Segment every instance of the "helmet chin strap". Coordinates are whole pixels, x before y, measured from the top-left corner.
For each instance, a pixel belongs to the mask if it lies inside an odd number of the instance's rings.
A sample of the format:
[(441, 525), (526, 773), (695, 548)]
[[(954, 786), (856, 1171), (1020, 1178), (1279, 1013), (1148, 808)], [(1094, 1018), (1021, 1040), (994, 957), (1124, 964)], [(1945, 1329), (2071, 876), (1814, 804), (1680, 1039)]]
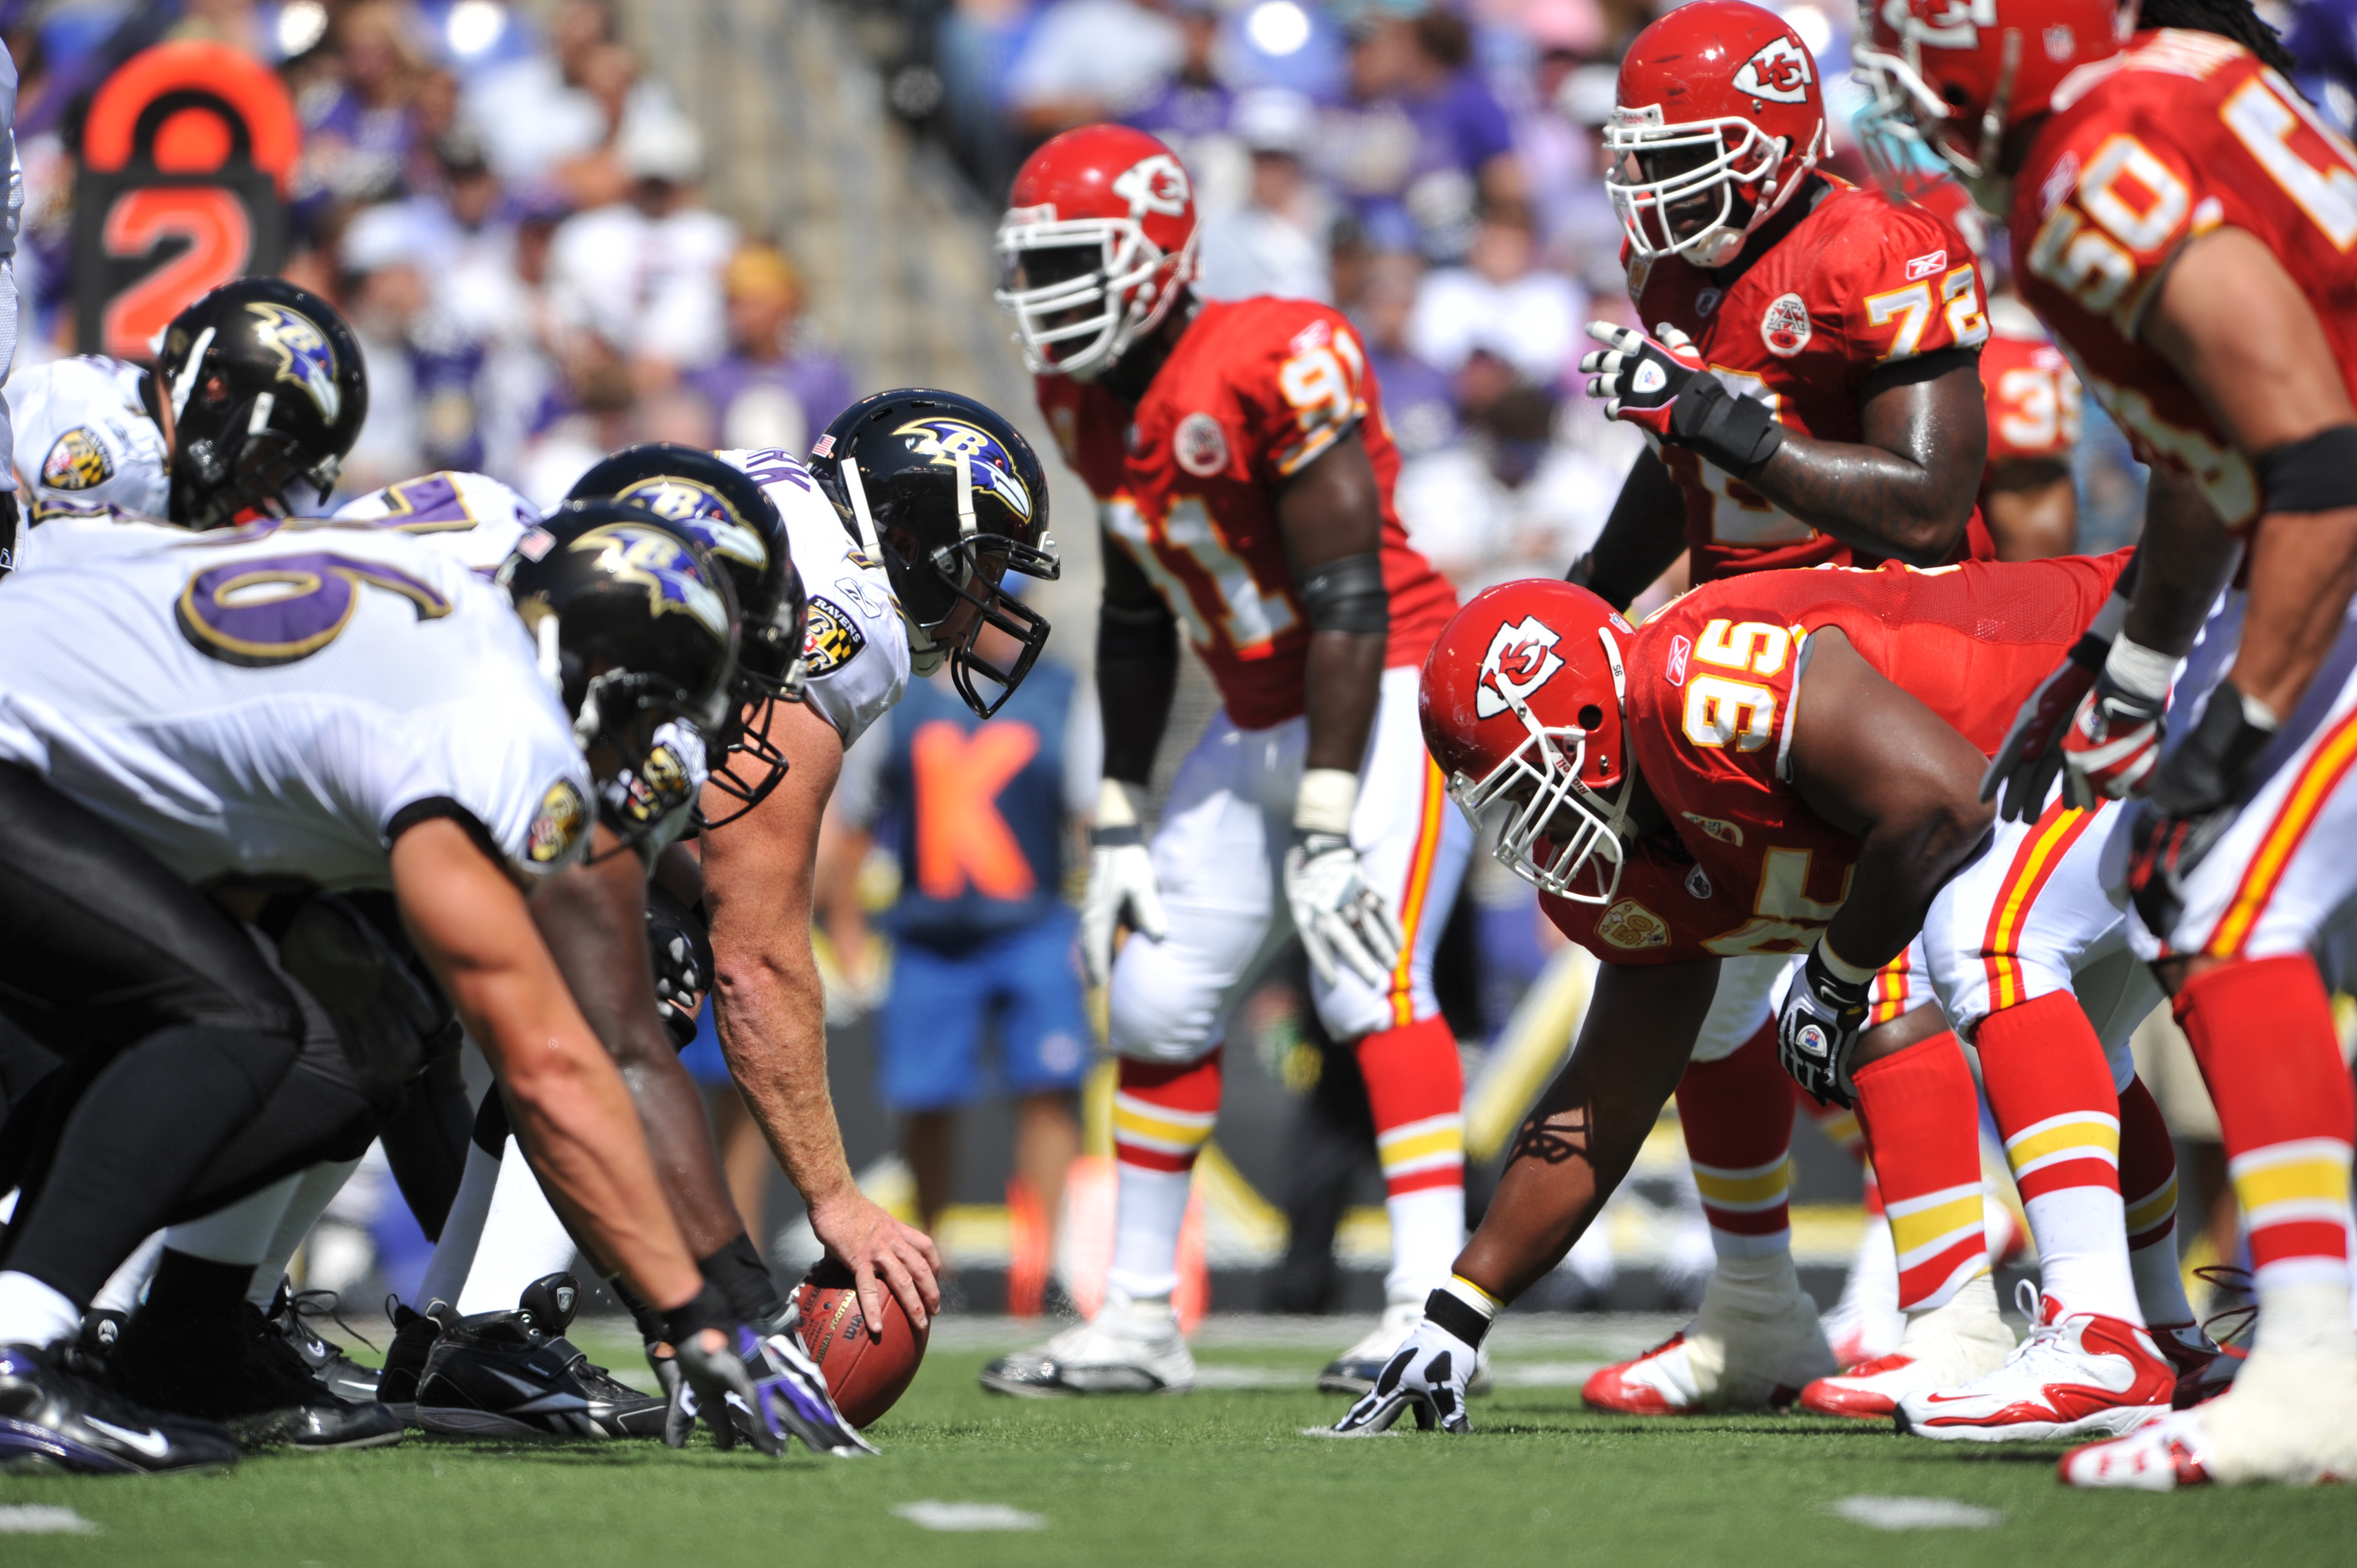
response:
[(198, 380), (202, 363), (217, 331), (210, 325), (198, 335), (181, 371), (173, 380), (168, 394), (176, 424), (183, 417)]
[(871, 560), (881, 565), (882, 555), (875, 525), (855, 454), (847, 451), (837, 460), (837, 469), (851, 504), (859, 532), (862, 548)]
[(560, 617), (554, 613), (547, 613), (539, 619), (536, 629), (538, 670), (553, 693), (562, 693), (561, 634)]

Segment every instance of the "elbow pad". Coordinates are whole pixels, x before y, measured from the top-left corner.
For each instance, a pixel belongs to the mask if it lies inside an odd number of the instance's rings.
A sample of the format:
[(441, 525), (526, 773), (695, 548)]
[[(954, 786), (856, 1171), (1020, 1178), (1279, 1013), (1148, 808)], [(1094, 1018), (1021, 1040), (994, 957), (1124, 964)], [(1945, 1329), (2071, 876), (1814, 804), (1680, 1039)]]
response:
[(1097, 637), (1097, 653), (1100, 663), (1109, 660), (1157, 663), (1177, 659), (1176, 620), (1168, 608), (1158, 603), (1150, 606), (1107, 603), (1101, 606)]
[(1715, 377), (1696, 376), (1672, 410), (1670, 440), (1735, 478), (1741, 478), (1770, 459), (1781, 444), (1785, 434), (1764, 402), (1756, 397), (1731, 394)]
[(2276, 447), (2258, 456), (2254, 465), (2265, 489), (2265, 510), (2270, 512), (2314, 512), (2357, 506), (2357, 424), (2333, 426), (2305, 439)]
[(1384, 583), (1380, 552), (1368, 552), (1334, 560), (1298, 574), (1296, 588), (1312, 630), (1381, 635), (1389, 631), (1388, 594)]

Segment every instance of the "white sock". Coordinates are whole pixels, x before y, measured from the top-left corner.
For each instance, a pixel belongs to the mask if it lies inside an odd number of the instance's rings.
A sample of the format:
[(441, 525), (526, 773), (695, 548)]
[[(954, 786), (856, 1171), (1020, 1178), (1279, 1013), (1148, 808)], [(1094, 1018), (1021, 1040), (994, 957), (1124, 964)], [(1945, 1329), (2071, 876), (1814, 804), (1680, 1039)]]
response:
[(1464, 1199), (1461, 1186), (1423, 1189), (1386, 1198), (1392, 1234), (1392, 1266), (1385, 1278), (1386, 1303), (1420, 1303), (1451, 1277), (1454, 1262), (1464, 1245)]
[(2293, 1355), (2346, 1360), (2357, 1357), (2357, 1337), (2352, 1337), (2350, 1288), (2347, 1279), (2303, 1278), (2292, 1281), (2262, 1283), (2257, 1288), (2263, 1344), (2271, 1356)]
[(2060, 1188), (2027, 1199), (2025, 1208), (2038, 1251), (2042, 1292), (2059, 1303), (2064, 1314), (2092, 1313), (2119, 1318), (2141, 1327), (2145, 1322), (2127, 1254), (2123, 1202), (2115, 1190), (2091, 1185)]
[(1795, 1262), (1788, 1251), (1763, 1256), (1721, 1257), (1716, 1264), (1716, 1273), (1718, 1278), (1749, 1290), (1795, 1293), (1799, 1290)]
[(459, 1188), (453, 1200), (434, 1252), (419, 1285), (414, 1308), (422, 1311), (433, 1302), (455, 1303), (471, 1269), (490, 1210), (502, 1161), (469, 1140)]
[(357, 1157), (348, 1161), (322, 1162), (303, 1173), (257, 1269), (247, 1299), (260, 1310), (267, 1311), (294, 1253), (361, 1162)]
[(199, 1219), (169, 1227), (164, 1233), (167, 1249), (221, 1264), (255, 1266), (263, 1258), (302, 1178), (297, 1172)]
[(1190, 1188), (1192, 1172), (1165, 1172), (1121, 1163), (1118, 1166), (1116, 1223), (1113, 1262), (1108, 1273), (1108, 1285), (1134, 1299), (1168, 1298), (1176, 1288), (1178, 1238)]
[(129, 1257), (109, 1277), (91, 1302), (92, 1309), (129, 1314), (141, 1304), (145, 1290), (157, 1265), (165, 1242), (164, 1231), (152, 1232)]
[(2184, 1292), (2174, 1227), (2169, 1233), (2151, 1244), (2129, 1252), (2130, 1269), (2144, 1321), (2148, 1325), (2179, 1326), (2193, 1323), (2196, 1316)]
[(82, 1315), (70, 1299), (31, 1275), (13, 1271), (0, 1271), (0, 1344), (50, 1345), (78, 1335)]
[(551, 1207), (515, 1138), (509, 1137), (481, 1241), (456, 1304), (461, 1315), (515, 1309), (523, 1286), (544, 1275), (571, 1269), (577, 1251), (575, 1241)]

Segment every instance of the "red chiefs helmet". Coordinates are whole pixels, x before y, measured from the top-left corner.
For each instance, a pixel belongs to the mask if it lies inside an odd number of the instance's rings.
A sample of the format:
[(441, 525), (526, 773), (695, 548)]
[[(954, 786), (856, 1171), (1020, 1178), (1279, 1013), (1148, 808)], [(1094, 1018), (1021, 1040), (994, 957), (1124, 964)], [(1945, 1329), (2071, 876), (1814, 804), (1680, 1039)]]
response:
[(1860, 38), (1853, 51), (1854, 76), (1868, 89), (1871, 101), (1858, 122), (1861, 139), (1871, 145), (1878, 136), (1919, 137), (1957, 172), (1984, 209), (2001, 216), (2009, 203), (2009, 183), (1999, 174), (1998, 160), (2007, 132), (2050, 109), (2056, 90), (2072, 70), (2118, 53), (2128, 16), (2110, 0), (1862, 0)]
[(1005, 274), (997, 302), (1017, 323), (1017, 338), (1031, 372), (1092, 379), (1162, 320), (1194, 273), (1198, 229), (1189, 177), (1174, 152), (1150, 134), (1106, 123), (1065, 132), (1039, 147), (1019, 169), (995, 242)]
[(1502, 800), (1510, 808), (1494, 854), (1509, 869), (1544, 892), (1577, 903), (1609, 904), (1618, 887), (1623, 855), (1621, 835), (1634, 776), (1627, 755), (1624, 677), (1619, 639), (1633, 630), (1601, 597), (1556, 579), (1524, 579), (1492, 587), (1468, 602), (1444, 628), (1426, 660), (1420, 688), (1420, 718), (1427, 748), (1442, 770), (1452, 796), (1478, 826), (1483, 811)]
[(1606, 182), (1636, 259), (1679, 253), (1703, 267), (1722, 267), (1736, 259), (1748, 237), (1783, 206), (1829, 145), (1816, 63), (1799, 36), (1775, 14), (1739, 0), (1694, 0), (1650, 25), (1632, 43), (1620, 68), (1615, 108), (1603, 134), (1614, 159)]

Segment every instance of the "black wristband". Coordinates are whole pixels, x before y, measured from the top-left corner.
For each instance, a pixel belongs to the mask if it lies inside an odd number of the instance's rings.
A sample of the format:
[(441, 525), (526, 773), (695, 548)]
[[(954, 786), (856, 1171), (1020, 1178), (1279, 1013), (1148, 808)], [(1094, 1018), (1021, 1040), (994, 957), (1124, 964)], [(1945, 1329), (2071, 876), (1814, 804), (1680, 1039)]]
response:
[(2265, 510), (2270, 512), (2312, 512), (2357, 506), (2357, 424), (2327, 428), (2314, 435), (2260, 454), (2253, 464), (2265, 489)]
[(752, 1324), (772, 1319), (783, 1311), (785, 1305), (759, 1253), (745, 1232), (741, 1231), (732, 1240), (705, 1258), (697, 1260), (697, 1267), (709, 1284), (722, 1292), (737, 1319)]
[(1785, 433), (1761, 399), (1732, 394), (1714, 377), (1697, 376), (1679, 396), (1672, 411), (1670, 440), (1738, 479), (1767, 462), (1781, 445)]
[(707, 1328), (729, 1329), (737, 1320), (720, 1292), (709, 1283), (705, 1283), (695, 1296), (686, 1303), (663, 1314), (664, 1333), (667, 1341), (676, 1346), (683, 1344)]
[(1477, 1350), (1491, 1326), (1491, 1320), (1447, 1289), (1436, 1288), (1427, 1297), (1426, 1315), (1426, 1320)]
[(2193, 816), (2226, 804), (2241, 792), (2248, 771), (2276, 734), (2249, 723), (2240, 688), (2229, 678), (2221, 681), (2211, 694), (2201, 719), (2157, 768), (2147, 796), (2163, 813), (2173, 818)]
[(1388, 599), (1380, 552), (1367, 552), (1337, 559), (1300, 572), (1297, 577), (1297, 593), (1312, 630), (1381, 635), (1389, 630)]

